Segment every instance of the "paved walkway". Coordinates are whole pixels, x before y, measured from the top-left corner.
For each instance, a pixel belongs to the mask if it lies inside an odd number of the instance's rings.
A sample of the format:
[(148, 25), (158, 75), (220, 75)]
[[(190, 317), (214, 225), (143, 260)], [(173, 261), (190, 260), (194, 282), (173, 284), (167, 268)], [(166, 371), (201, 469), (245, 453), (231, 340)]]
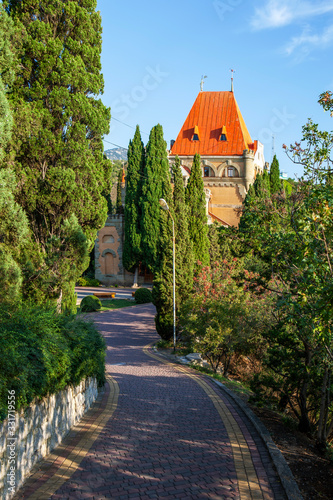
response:
[(95, 322), (107, 341), (107, 366), (108, 382), (105, 393), (60, 446), (44, 461), (36, 466), (31, 476), (15, 498), (38, 499), (115, 499), (119, 500), (184, 499), (265, 499), (282, 500), (286, 497), (265, 446), (251, 423), (232, 401), (213, 381), (186, 367), (170, 363), (157, 356), (147, 345), (157, 340), (154, 324), (154, 310), (152, 304), (100, 313)]

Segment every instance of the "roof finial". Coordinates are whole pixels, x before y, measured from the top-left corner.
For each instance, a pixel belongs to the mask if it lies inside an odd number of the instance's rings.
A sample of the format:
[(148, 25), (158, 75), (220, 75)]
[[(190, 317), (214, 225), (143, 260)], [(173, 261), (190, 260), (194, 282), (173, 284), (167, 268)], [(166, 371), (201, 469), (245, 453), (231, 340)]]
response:
[(207, 78), (207, 75), (203, 76), (202, 74), (200, 86), (200, 90), (201, 92), (203, 91), (204, 79)]
[(236, 70), (231, 69), (230, 72), (231, 70), (231, 92), (235, 91), (234, 90), (233, 85), (233, 78), (234, 80), (233, 75), (235, 71)]

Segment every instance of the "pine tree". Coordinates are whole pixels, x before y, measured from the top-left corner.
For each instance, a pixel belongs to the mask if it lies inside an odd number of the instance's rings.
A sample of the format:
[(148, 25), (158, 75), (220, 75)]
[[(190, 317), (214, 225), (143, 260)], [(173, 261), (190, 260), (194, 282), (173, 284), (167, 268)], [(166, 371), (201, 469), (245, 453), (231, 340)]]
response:
[[(104, 224), (107, 216), (107, 205), (102, 193), (109, 190), (109, 161), (103, 158), (102, 136), (109, 131), (110, 112), (97, 97), (103, 90), (103, 78), (100, 72), (101, 30), (100, 14), (95, 12), (97, 0), (40, 1), (30, 0), (23, 1), (8, 0), (8, 10), (15, 23), (20, 25), (23, 32), (21, 45), (18, 54), (20, 69), (10, 96), (12, 107), (15, 111), (15, 140), (11, 143), (15, 158), (14, 166), (19, 188), (17, 200), (27, 213), (39, 254), (45, 257), (51, 275), (57, 277), (54, 286), (50, 287), (49, 294), (59, 294), (63, 282), (70, 278), (66, 275), (67, 264), (77, 252), (82, 250), (82, 235), (87, 239), (87, 253), (94, 244), (97, 230)], [(73, 216), (83, 232), (77, 240), (70, 231), (67, 238), (63, 231), (70, 228), (63, 221), (71, 221)], [(51, 258), (50, 251), (58, 253), (58, 262)], [(66, 254), (62, 252), (64, 238), (68, 242)], [(77, 268), (78, 276), (85, 269)], [(84, 266), (85, 259), (81, 259)]]
[(142, 195), (142, 183), (145, 159), (145, 155), (144, 146), (141, 137), (139, 126), (137, 125), (133, 140), (130, 141), (128, 149), (128, 163), (126, 181), (125, 208), (125, 235), (123, 251), (123, 264), (125, 268), (130, 271), (137, 267), (142, 257), (140, 224), (141, 220), (140, 200)]
[(195, 261), (199, 261), (204, 265), (209, 265), (209, 248), (208, 231), (206, 211), (206, 203), (204, 189), (204, 185), (202, 177), (202, 173), (199, 154), (195, 154), (188, 183), (185, 192), (185, 197), (189, 212), (189, 230), (190, 238), (193, 244), (193, 249)]
[(184, 184), (181, 171), (179, 158), (176, 156), (175, 161), (172, 167), (174, 188), (173, 191), (173, 208), (175, 227), (176, 257), (176, 299), (177, 311), (185, 299), (187, 299), (193, 287), (193, 282), (194, 260), (192, 244), (189, 234), (188, 227), (188, 208), (185, 202), (185, 193)]
[[(161, 264), (161, 259), (167, 245), (167, 241), (171, 239), (172, 230), (169, 215), (161, 207), (158, 199), (164, 198), (171, 210), (172, 208), (172, 194), (169, 167), (167, 156), (166, 143), (163, 137), (163, 128), (159, 124), (152, 128), (146, 150), (146, 158), (142, 188), (141, 206), (142, 220), (141, 230), (142, 238), (142, 254), (144, 263), (154, 274)], [(165, 232), (165, 226), (167, 226), (167, 230)]]
[(281, 189), (281, 183), (280, 176), (279, 163), (276, 157), (276, 155), (274, 155), (270, 170), (270, 190), (271, 194), (273, 194), (278, 193)]

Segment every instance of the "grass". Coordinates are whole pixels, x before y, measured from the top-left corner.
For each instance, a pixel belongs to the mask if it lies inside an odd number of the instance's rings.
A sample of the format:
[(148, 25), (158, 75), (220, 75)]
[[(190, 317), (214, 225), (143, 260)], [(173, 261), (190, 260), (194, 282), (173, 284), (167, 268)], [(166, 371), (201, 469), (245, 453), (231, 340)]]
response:
[(105, 311), (110, 310), (122, 308), (131, 306), (136, 305), (135, 301), (130, 300), (126, 299), (104, 299), (101, 301), (102, 305), (101, 311)]
[[(131, 306), (136, 305), (135, 301), (127, 299), (102, 299), (101, 301), (102, 305), (101, 309), (95, 312), (105, 311), (122, 308)], [(80, 306), (77, 307), (77, 311), (79, 314), (80, 310)]]

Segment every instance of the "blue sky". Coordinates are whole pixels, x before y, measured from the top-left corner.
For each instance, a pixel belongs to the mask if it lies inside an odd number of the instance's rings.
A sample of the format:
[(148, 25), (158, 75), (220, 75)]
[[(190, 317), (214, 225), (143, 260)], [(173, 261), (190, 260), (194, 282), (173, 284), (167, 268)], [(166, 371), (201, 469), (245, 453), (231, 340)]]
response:
[(136, 124), (140, 125), (143, 141), (147, 142), (150, 129), (157, 123), (162, 123), (166, 142), (175, 139), (200, 89), (201, 76), (206, 75), (204, 91), (221, 91), (230, 89), (231, 68), (235, 70), (234, 81), (234, 93), (253, 140), (258, 139), (265, 144), (265, 160), (271, 162), (273, 134), (275, 138), (275, 150), (282, 170), (290, 176), (302, 175), (302, 169), (291, 162), (282, 150), (283, 142), (288, 145), (301, 138), (302, 127), (310, 117), (325, 130), (333, 130), (333, 119), (317, 103), (319, 94), (327, 90), (333, 90), (332, 50), (333, 46), (333, 1), (278, 0), (171, 0), (164, 2), (158, 0), (126, 1), (98, 0), (98, 9), (102, 14), (103, 36), (102, 69), (105, 81), (104, 103), (112, 108), (111, 133), (106, 137), (105, 150), (114, 147), (113, 143), (126, 148), (133, 135)]

